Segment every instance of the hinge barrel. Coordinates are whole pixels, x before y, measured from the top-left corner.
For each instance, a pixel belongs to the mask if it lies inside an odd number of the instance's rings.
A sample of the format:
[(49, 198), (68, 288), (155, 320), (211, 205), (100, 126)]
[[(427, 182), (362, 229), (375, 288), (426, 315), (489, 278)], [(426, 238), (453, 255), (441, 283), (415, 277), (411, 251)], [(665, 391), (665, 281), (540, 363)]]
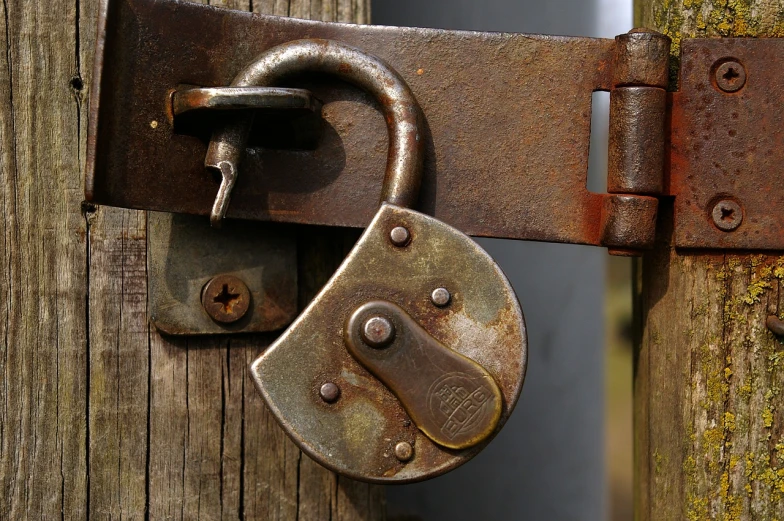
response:
[(635, 254), (636, 250), (650, 247), (655, 236), (656, 216), (658, 200), (651, 196), (660, 195), (663, 190), (665, 143), (666, 88), (670, 42), (666, 36), (652, 31), (635, 30), (616, 38), (613, 84), (610, 96), (610, 117), (607, 184), (608, 192), (603, 206), (602, 235), (601, 243), (617, 254)]
[(608, 193), (616, 193), (662, 195), (665, 154), (665, 126), (666, 92), (663, 88), (644, 86), (632, 86), (613, 89), (610, 99), (610, 114), (608, 172)]

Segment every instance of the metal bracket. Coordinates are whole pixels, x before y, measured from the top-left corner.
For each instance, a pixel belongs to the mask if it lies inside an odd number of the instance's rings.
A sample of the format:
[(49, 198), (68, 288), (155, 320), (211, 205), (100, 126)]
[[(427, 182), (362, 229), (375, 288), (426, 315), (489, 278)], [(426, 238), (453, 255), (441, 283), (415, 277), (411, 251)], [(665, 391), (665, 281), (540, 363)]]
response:
[(733, 38), (686, 40), (683, 45), (679, 91), (672, 94), (669, 194), (675, 196), (675, 246), (689, 248), (768, 250), (784, 250), (784, 186), (781, 182), (784, 164), (784, 41), (777, 39)]
[[(229, 223), (219, 231), (209, 228), (207, 218), (151, 212), (149, 216), (148, 237), (148, 257), (149, 313), (151, 321), (159, 331), (171, 335), (196, 335), (278, 331), (292, 322), (297, 314), (297, 252), (295, 235), (284, 228), (270, 224), (238, 221)], [(228, 277), (235, 279), (237, 287), (227, 287), (223, 295), (223, 283)], [(218, 286), (209, 294), (212, 281), (218, 281)]]

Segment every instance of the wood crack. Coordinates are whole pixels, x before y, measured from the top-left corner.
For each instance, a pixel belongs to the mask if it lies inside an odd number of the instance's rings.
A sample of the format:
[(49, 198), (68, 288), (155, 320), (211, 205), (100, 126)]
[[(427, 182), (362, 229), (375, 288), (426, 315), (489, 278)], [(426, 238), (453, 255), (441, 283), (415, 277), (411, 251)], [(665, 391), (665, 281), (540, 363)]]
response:
[[(19, 159), (18, 152), (19, 145), (16, 129), (16, 113), (14, 93), (15, 89), (13, 63), (13, 40), (11, 36), (11, 24), (8, 0), (3, 0), (5, 27), (6, 53), (6, 63), (8, 79), (8, 99), (9, 121), (11, 136), (9, 140), (12, 147), (11, 154), (11, 193), (12, 208), (6, 209), (7, 221), (12, 227), (11, 233), (6, 235), (16, 239), (6, 244), (8, 253), (7, 262), (7, 283), (8, 291), (5, 339), (5, 363), (6, 371), (10, 369), (9, 351), (11, 347), (10, 342), (10, 335), (14, 328), (14, 324), (12, 319), (14, 312), (13, 308), (15, 287), (14, 278), (15, 252), (20, 242), (20, 232), (16, 224), (16, 218), (19, 207), (18, 196), (18, 179), (19, 175), (18, 164)], [(14, 498), (16, 496), (17, 478), (21, 472), (21, 450), (16, 450), (13, 455), (14, 463), (9, 476), (6, 496), (9, 502), (8, 509), (9, 514), (13, 512)], [(21, 439), (25, 430), (23, 418), (20, 414), (18, 428), (12, 429), (13, 441), (13, 446), (20, 447), (24, 445)], [(9, 408), (8, 400), (10, 395), (8, 384), (10, 377), (7, 372), (4, 384), (6, 405), (5, 414), (7, 418)]]
[[(122, 462), (124, 453), (122, 448), (123, 434), (121, 419), (121, 380), (120, 375), (122, 375), (121, 358), (121, 349), (123, 334), (122, 324), (124, 319), (125, 305), (126, 263), (126, 240), (127, 212), (123, 212), (120, 231), (120, 294), (118, 314), (118, 319), (116, 325), (115, 348), (115, 374), (117, 375), (115, 383), (115, 426), (118, 439), (117, 478), (121, 483), (122, 479)], [(122, 520), (123, 508), (123, 492), (119, 485), (117, 488), (117, 503), (120, 517)]]
[(246, 424), (245, 419), (245, 405), (246, 401), (245, 394), (245, 385), (246, 373), (243, 371), (241, 381), (241, 404), (240, 427), (240, 455), (239, 478), (239, 490), (238, 519), (245, 520), (245, 481), (246, 465), (245, 444), (246, 440), (245, 433)]
[(150, 464), (151, 466), (151, 447), (150, 443), (151, 437), (151, 421), (152, 399), (152, 341), (151, 334), (152, 336), (151, 326), (147, 325), (147, 353), (148, 357), (147, 386), (146, 444), (145, 463), (145, 508), (144, 517), (145, 521), (150, 521), (151, 473)]

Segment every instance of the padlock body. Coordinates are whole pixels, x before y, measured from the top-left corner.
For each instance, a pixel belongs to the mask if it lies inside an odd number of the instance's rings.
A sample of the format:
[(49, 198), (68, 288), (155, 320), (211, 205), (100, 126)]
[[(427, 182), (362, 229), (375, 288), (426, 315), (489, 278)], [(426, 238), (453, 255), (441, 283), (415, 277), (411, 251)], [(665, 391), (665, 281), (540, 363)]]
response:
[[(523, 314), (514, 291), (498, 266), (471, 238), (444, 223), (422, 213), (383, 203), (373, 220), (335, 275), (291, 327), (252, 364), (252, 376), (270, 410), (297, 445), (317, 462), (337, 472), (359, 480), (382, 483), (404, 483), (431, 478), (459, 466), (477, 454), (499, 430), (513, 410), (522, 388), (527, 362), (527, 338)], [(346, 324), (356, 309), (370, 301), (386, 301), (400, 307), (437, 342), (485, 368), (501, 392), (501, 415), (494, 432), (472, 447), (461, 450), (448, 449), (434, 442), (419, 429), (396, 395), (348, 352), (344, 336)], [(428, 385), (421, 396), (422, 405), (450, 419), (461, 418), (460, 401), (464, 391), (445, 370), (442, 386)], [(435, 305), (432, 295), (435, 288), (445, 288), (451, 296), (447, 305)], [(411, 236), (402, 246), (391, 239), (393, 229), (403, 227)], [(404, 372), (399, 385), (416, 384), (417, 371)], [(401, 459), (395, 450), (402, 443), (410, 445), (414, 455)], [(324, 396), (324, 384), (333, 384), (338, 396)]]

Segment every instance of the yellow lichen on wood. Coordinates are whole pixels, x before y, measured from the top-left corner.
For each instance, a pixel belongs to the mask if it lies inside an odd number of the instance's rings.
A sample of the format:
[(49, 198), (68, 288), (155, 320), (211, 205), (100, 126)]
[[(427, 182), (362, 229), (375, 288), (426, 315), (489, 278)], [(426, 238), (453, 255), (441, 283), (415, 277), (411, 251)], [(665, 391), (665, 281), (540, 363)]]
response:
[[(648, 310), (648, 323), (638, 365), (638, 376), (645, 373), (650, 390), (645, 414), (663, 428), (653, 430), (647, 443), (657, 443), (650, 464), (656, 478), (647, 478), (647, 510), (638, 511), (638, 519), (718, 519), (732, 521), (759, 519), (784, 518), (782, 487), (784, 439), (778, 439), (784, 430), (780, 390), (784, 383), (782, 344), (764, 327), (765, 319), (772, 305), (778, 313), (781, 277), (784, 273), (784, 257), (734, 255), (694, 255), (681, 262), (682, 256), (672, 251), (659, 257), (676, 266), (670, 271), (665, 297), (653, 291), (648, 295), (656, 295), (655, 306)], [(684, 324), (688, 322), (689, 335), (678, 334)], [(656, 345), (648, 335), (655, 332)]]
[[(672, 247), (672, 206), (663, 203), (659, 225), (661, 231), (656, 249), (641, 262), (636, 292), (641, 327), (636, 360), (635, 383), (636, 490), (635, 519), (743, 520), (784, 520), (784, 419), (781, 390), (784, 385), (784, 343), (765, 328), (765, 318), (772, 313), (784, 318), (784, 304), (781, 297), (784, 278), (784, 256), (740, 254), (730, 252), (679, 252)], [(784, 0), (636, 0), (634, 25), (658, 30), (672, 38), (671, 89), (677, 88), (682, 39), (696, 37), (784, 37)], [(657, 448), (657, 475), (650, 475), (652, 446)], [(655, 345), (649, 333), (657, 331)]]
[(780, 1), (760, 0), (657, 0), (637, 1), (637, 25), (657, 29), (671, 38), (673, 42), (671, 52), (674, 59), (671, 65), (671, 85), (675, 87), (680, 59), (680, 46), (682, 39), (698, 37), (730, 37), (751, 36), (784, 37), (784, 6)]

